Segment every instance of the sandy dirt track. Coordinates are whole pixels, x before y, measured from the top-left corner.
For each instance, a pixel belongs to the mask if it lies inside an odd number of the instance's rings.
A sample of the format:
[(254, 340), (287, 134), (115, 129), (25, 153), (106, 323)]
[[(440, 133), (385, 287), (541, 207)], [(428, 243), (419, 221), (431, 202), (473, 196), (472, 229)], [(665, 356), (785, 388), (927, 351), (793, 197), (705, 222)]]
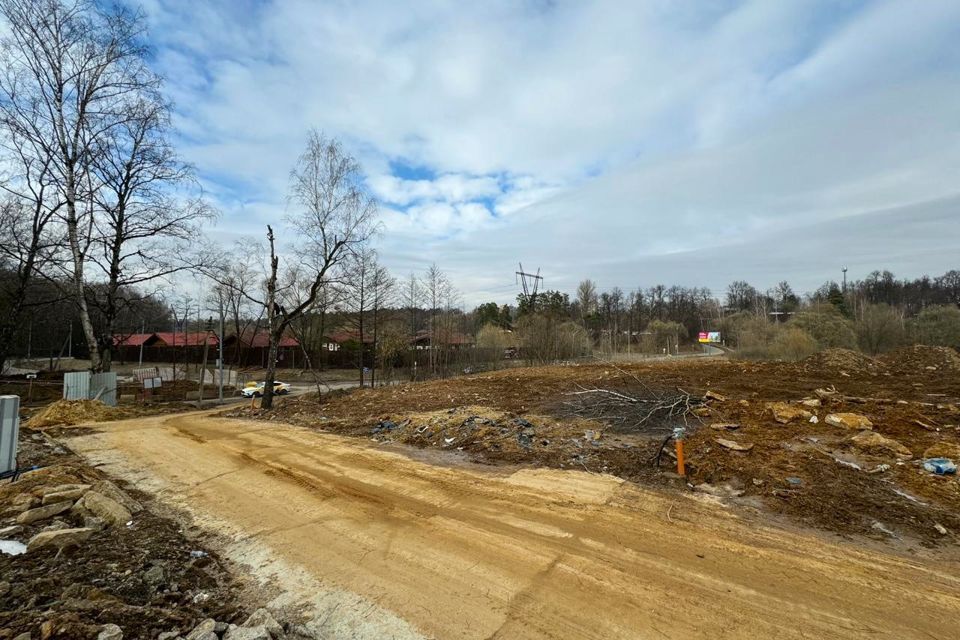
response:
[(365, 440), (321, 434), (295, 427), (183, 414), (98, 425), (69, 439), (69, 445), (105, 470), (156, 494), (159, 501), (188, 511), (199, 525), (228, 537), (224, 552), (287, 592), (273, 604), (301, 605), (332, 638), (683, 638), (941, 638), (960, 618), (960, 562), (900, 555), (759, 525), (702, 499), (653, 493), (612, 477), (557, 470), (504, 471), (465, 464), (441, 465), (382, 448)]

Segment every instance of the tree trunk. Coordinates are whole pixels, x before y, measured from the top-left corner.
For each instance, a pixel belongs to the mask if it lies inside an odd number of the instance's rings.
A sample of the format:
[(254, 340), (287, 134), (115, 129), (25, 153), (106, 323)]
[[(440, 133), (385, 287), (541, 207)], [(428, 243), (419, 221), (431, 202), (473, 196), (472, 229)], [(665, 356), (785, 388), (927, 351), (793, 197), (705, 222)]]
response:
[(267, 314), (269, 346), (264, 383), (263, 398), (261, 404), (262, 409), (272, 409), (273, 399), (273, 390), (279, 344), (283, 331), (283, 325), (278, 320), (276, 299), (278, 258), (275, 252), (273, 228), (268, 225), (268, 239), (270, 247), (270, 276), (267, 281)]

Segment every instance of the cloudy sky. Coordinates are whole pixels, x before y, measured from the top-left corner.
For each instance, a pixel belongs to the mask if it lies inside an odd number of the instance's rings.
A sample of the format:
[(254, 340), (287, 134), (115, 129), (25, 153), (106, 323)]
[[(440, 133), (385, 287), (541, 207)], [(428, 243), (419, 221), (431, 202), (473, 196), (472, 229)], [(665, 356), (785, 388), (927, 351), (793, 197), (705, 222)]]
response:
[(311, 126), (338, 137), (365, 167), (370, 188), (382, 204), (383, 233), (376, 243), (385, 263), (401, 277), (436, 262), (452, 276), (467, 305), (489, 299), (505, 302), (516, 296), (516, 264), (542, 269), (546, 286), (572, 292), (580, 278), (591, 277), (604, 289), (644, 287), (659, 283), (707, 286), (719, 294), (731, 280), (743, 278), (763, 289), (786, 277), (801, 291), (812, 290), (847, 266), (854, 278), (881, 267), (910, 277), (960, 267), (960, 4), (955, 0), (849, 1), (840, 0), (571, 2), (544, 0), (494, 2), (378, 2), (146, 0), (157, 62), (177, 107), (181, 152), (196, 165), (205, 188), (223, 213), (216, 233), (227, 242), (244, 234), (263, 236), (264, 226), (284, 216), (289, 172)]

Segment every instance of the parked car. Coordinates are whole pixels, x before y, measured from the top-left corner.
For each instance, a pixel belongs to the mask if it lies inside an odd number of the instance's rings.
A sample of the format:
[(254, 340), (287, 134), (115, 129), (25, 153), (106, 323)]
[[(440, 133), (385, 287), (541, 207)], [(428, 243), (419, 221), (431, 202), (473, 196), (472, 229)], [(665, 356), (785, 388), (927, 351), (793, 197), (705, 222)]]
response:
[[(262, 397), (265, 387), (265, 382), (250, 382), (240, 391), (241, 395), (247, 398)], [(287, 395), (290, 391), (290, 385), (284, 382), (274, 381), (273, 392), (276, 395)]]

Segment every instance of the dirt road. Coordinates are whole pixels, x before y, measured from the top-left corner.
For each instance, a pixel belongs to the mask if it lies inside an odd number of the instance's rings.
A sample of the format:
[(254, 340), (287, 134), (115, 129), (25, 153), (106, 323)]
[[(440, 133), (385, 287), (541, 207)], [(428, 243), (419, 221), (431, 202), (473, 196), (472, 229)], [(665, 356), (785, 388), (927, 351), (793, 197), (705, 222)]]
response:
[(937, 558), (899, 555), (746, 522), (712, 502), (649, 492), (608, 476), (557, 470), (504, 471), (465, 464), (441, 464), (389, 450), (363, 440), (320, 434), (300, 428), (187, 414), (105, 424), (68, 440), (72, 447), (108, 471), (155, 492), (159, 500), (190, 512), (198, 525), (226, 536), (225, 552), (286, 592), (274, 604), (302, 605), (331, 638), (781, 638), (943, 638), (960, 617), (960, 563)]

